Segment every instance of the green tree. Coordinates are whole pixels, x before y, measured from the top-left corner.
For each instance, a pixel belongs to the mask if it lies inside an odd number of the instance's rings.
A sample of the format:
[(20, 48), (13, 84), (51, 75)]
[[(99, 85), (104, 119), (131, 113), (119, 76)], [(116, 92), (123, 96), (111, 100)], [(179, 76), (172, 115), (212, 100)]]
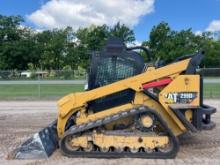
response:
[[(133, 31), (124, 25), (122, 25), (119, 23), (116, 24), (116, 25), (111, 28), (106, 25), (99, 26), (95, 26), (93, 25), (87, 28), (82, 28), (77, 30), (75, 34), (76, 37), (79, 41), (79, 45), (75, 47), (74, 51), (76, 51), (80, 59), (79, 62), (81, 67), (86, 68), (88, 67), (89, 53), (89, 52), (94, 51), (99, 51), (105, 43), (108, 37), (112, 36), (122, 38), (125, 43), (133, 42), (135, 40), (134, 33)], [(73, 57), (76, 59), (78, 58)], [(73, 53), (72, 56), (74, 56)]]
[(42, 69), (62, 69), (62, 68), (64, 65), (64, 60), (67, 52), (66, 48), (67, 46), (68, 34), (68, 30), (66, 29), (55, 29), (53, 30), (47, 30), (37, 34), (35, 38), (36, 39), (35, 43), (36, 53), (38, 53), (40, 57), (39, 60), (39, 65), (40, 65)]
[(78, 29), (76, 33), (76, 36), (79, 40), (81, 45), (82, 45), (89, 50), (99, 50), (101, 48), (108, 37), (109, 36), (109, 32), (108, 30), (109, 28), (105, 25), (99, 26), (95, 26), (93, 25), (88, 28)]
[(203, 49), (205, 52), (205, 59), (203, 61), (204, 66), (206, 67), (210, 67), (215, 68), (220, 67), (220, 40), (216, 40), (210, 39), (209, 40), (208, 39), (204, 45), (203, 44)]
[[(107, 39), (109, 35), (109, 27), (105, 25), (100, 26), (96, 26), (92, 25), (91, 27), (78, 29), (75, 34), (75, 36), (78, 40), (78, 45), (76, 45), (74, 51), (76, 54), (74, 54), (72, 52), (72, 58), (76, 59), (78, 59), (78, 65), (86, 69), (88, 68), (89, 60), (89, 53), (90, 55), (92, 51), (99, 51), (104, 44)], [(76, 58), (76, 56), (77, 54), (78, 58)]]
[(159, 57), (166, 61), (166, 62), (170, 62), (174, 60), (178, 57), (180, 56), (194, 53), (202, 49), (203, 44), (204, 45), (206, 38), (203, 36), (197, 36), (193, 33), (191, 29), (176, 31), (172, 30), (167, 23), (163, 22), (158, 25), (153, 27), (150, 33), (150, 36), (149, 41), (144, 43), (144, 45), (149, 46), (149, 47), (155, 56), (155, 57)]
[[(113, 28), (106, 25), (98, 26), (93, 25), (87, 28), (81, 28), (74, 32), (72, 28), (68, 27), (64, 29), (60, 29), (46, 30), (41, 32), (37, 32), (30, 28), (22, 26), (23, 18), (19, 16), (6, 16), (0, 15), (0, 70), (15, 69), (21, 70), (30, 69), (61, 69), (65, 68), (78, 69), (78, 67), (87, 68), (89, 61), (89, 55), (91, 51), (99, 51), (109, 36), (121, 37), (126, 44), (135, 41), (134, 32), (123, 24), (117, 23)], [(182, 55), (191, 54), (196, 52), (199, 50), (205, 50), (206, 54), (203, 63), (205, 67), (220, 67), (220, 32), (210, 33), (211, 32), (206, 32), (199, 36), (194, 34), (191, 29), (176, 31), (171, 29), (167, 23), (161, 21), (161, 23), (153, 27), (150, 33), (149, 41), (143, 41), (143, 45), (149, 47), (155, 56), (155, 60), (158, 56), (167, 62), (170, 62)], [(141, 53), (146, 59), (146, 55), (142, 52)]]
[(0, 43), (2, 43), (6, 41), (12, 41), (19, 40), (21, 36), (20, 35), (19, 29), (18, 28), (23, 21), (24, 21), (22, 17), (20, 16), (6, 16), (0, 15)]
[(28, 64), (31, 60), (31, 50), (33, 42), (32, 39), (32, 33), (30, 28), (22, 27), (21, 24), (24, 20), (19, 16), (4, 16), (0, 15), (0, 69), (4, 70), (9, 69), (16, 69), (23, 70), (28, 68)]
[(133, 30), (129, 29), (128, 27), (123, 24), (121, 25), (119, 21), (117, 24), (110, 29), (110, 35), (113, 36), (117, 37), (122, 38), (125, 43), (130, 43), (134, 41), (135, 41), (135, 36)]

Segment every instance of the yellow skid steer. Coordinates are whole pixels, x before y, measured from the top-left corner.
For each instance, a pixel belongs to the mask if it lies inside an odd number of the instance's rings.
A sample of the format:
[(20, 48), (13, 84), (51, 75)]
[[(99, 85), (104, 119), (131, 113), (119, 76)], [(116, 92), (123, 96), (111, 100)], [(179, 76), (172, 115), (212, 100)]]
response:
[(27, 159), (48, 158), (57, 148), (65, 155), (69, 157), (84, 157), (107, 158), (133, 157), (142, 158), (175, 158), (179, 148), (178, 136), (190, 131), (195, 132), (212, 129), (216, 126), (211, 120), (211, 115), (216, 112), (216, 108), (203, 104), (203, 77), (197, 73), (197, 69), (204, 55), (204, 52), (199, 52), (193, 55), (182, 56), (167, 65), (160, 62), (145, 64), (143, 57), (134, 49), (139, 49), (146, 52), (149, 62), (153, 60), (150, 52), (147, 48), (139, 46), (140, 47), (127, 48), (121, 40), (117, 38), (110, 38), (100, 52), (95, 52), (92, 54), (89, 74), (88, 79), (88, 89), (83, 92), (73, 93), (63, 97), (58, 102), (58, 114), (57, 119), (53, 123), (34, 135), (11, 153), (10, 157), (18, 159)]

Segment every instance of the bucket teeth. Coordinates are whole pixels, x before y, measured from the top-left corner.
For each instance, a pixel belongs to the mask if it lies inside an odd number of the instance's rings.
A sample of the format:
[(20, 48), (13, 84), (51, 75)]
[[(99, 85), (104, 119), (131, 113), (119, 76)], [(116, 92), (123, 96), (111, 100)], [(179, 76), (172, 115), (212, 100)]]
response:
[(56, 125), (56, 121), (55, 121), (52, 123), (47, 127), (36, 133), (30, 138), (9, 154), (8, 157), (10, 159), (43, 159), (47, 158), (57, 149), (58, 145), (57, 138)]

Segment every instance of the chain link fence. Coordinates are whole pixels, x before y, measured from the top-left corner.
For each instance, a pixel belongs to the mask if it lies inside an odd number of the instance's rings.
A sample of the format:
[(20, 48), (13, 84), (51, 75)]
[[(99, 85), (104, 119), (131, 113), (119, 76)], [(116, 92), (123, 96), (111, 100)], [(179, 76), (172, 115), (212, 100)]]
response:
[(35, 71), (24, 71), (10, 70), (6, 70), (0, 71), (0, 81), (3, 80), (70, 80), (81, 79), (85, 79), (86, 77), (86, 71), (82, 69), (80, 70), (47, 70), (39, 71), (41, 70)]
[[(75, 70), (77, 71), (69, 70), (51, 70), (49, 71), (0, 71), (0, 100), (56, 100), (69, 93), (83, 91), (87, 83), (86, 78), (87, 80), (86, 70)], [(204, 86), (204, 94), (205, 98), (220, 98), (220, 77), (215, 77), (211, 73), (211, 77), (207, 77), (207, 71), (205, 75)], [(209, 71), (210, 73), (210, 68)]]
[(206, 77), (220, 77), (220, 68), (205, 68), (201, 69), (202, 76), (203, 75)]
[(11, 71), (0, 71), (0, 100), (45, 100), (43, 99), (52, 100), (57, 99), (67, 94), (72, 92), (76, 92), (84, 90), (84, 86), (86, 82), (87, 76), (86, 71), (81, 69), (82, 70), (61, 70), (27, 71), (19, 71), (15, 70)]

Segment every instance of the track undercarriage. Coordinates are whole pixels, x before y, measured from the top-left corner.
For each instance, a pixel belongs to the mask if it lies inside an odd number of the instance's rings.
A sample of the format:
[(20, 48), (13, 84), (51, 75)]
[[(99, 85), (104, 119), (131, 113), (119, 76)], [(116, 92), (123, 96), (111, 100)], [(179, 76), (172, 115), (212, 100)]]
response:
[[(95, 158), (104, 157), (106, 158), (111, 157), (118, 158), (122, 157), (159, 158), (170, 158), (175, 157), (178, 150), (178, 142), (176, 137), (174, 136), (160, 116), (154, 111), (144, 106), (140, 106), (133, 109), (128, 110), (100, 119), (94, 121), (71, 127), (60, 141), (60, 148), (63, 154), (70, 157), (97, 157)], [(110, 123), (128, 117), (133, 117), (134, 119), (133, 123), (123, 129), (113, 130), (106, 130), (105, 125)]]

